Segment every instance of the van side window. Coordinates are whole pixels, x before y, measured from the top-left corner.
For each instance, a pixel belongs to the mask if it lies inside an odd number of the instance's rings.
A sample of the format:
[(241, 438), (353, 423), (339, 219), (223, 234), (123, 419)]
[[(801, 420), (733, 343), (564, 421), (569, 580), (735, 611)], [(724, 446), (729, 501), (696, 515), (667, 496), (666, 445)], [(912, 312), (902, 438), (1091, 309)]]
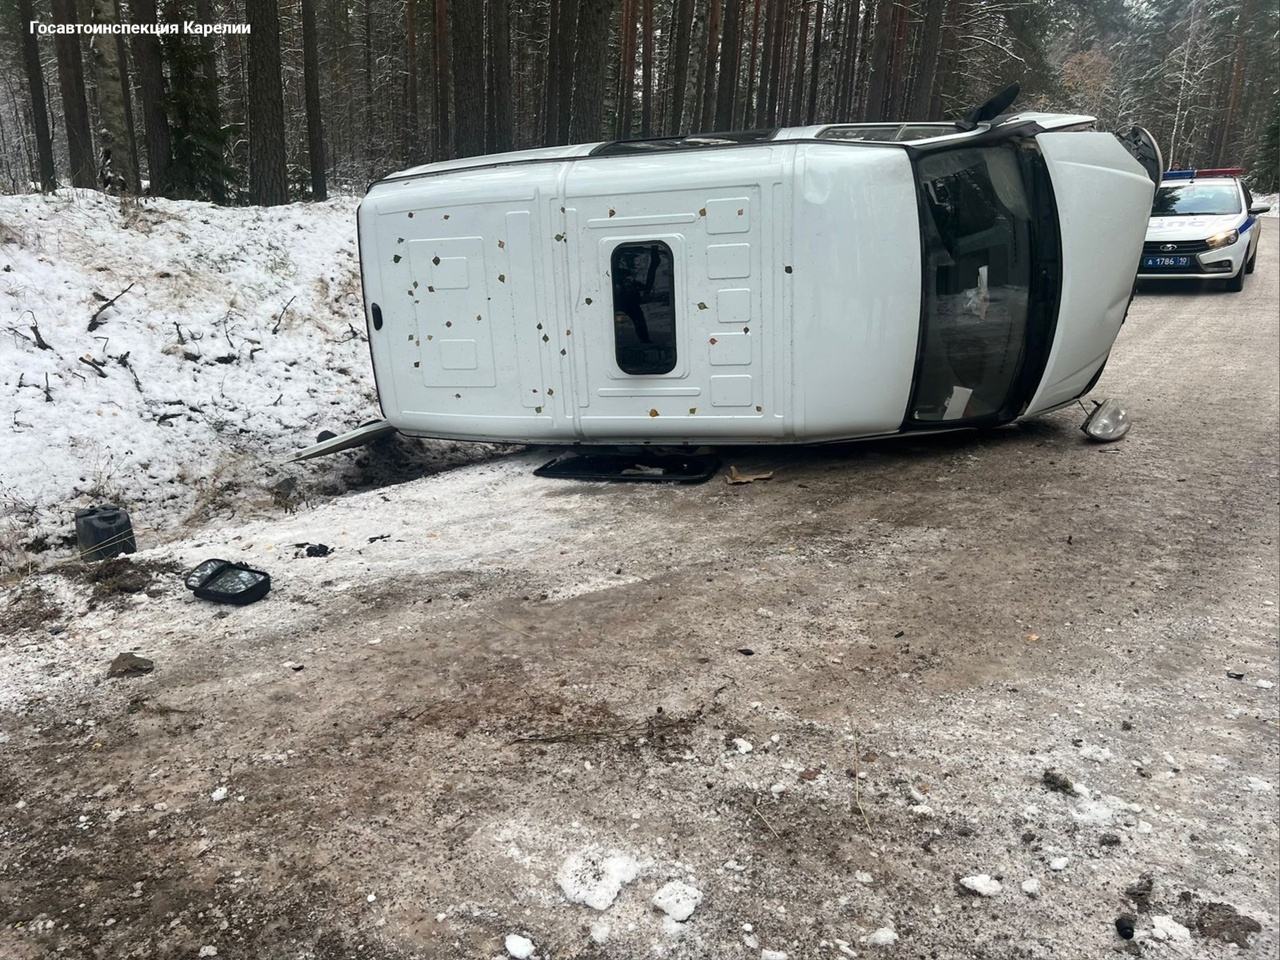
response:
[(670, 248), (660, 240), (620, 245), (614, 249), (611, 258), (611, 269), (616, 363), (624, 373), (637, 376), (660, 375), (671, 372), (676, 367), (676, 335), (674, 309), (674, 281), (673, 258)]

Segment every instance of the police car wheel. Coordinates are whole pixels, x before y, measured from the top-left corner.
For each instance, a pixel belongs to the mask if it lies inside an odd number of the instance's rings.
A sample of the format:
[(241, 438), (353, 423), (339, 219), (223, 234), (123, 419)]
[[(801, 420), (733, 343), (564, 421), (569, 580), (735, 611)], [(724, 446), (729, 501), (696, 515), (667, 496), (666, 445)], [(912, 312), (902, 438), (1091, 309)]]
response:
[(1245, 266), (1245, 272), (1249, 274), (1253, 273), (1255, 268), (1257, 252), (1256, 249), (1248, 259)]
[(1234, 276), (1224, 281), (1224, 289), (1229, 292), (1238, 292), (1243, 291), (1246, 268), (1243, 264)]

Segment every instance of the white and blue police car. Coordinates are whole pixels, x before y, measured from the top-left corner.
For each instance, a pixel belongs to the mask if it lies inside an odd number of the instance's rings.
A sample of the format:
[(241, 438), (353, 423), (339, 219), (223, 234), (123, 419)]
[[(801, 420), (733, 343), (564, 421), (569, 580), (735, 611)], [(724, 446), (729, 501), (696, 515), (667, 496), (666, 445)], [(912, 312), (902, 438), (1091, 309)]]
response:
[(1176, 170), (1166, 172), (1156, 193), (1137, 276), (1139, 280), (1222, 280), (1227, 291), (1242, 291), (1245, 275), (1254, 271), (1260, 232), (1257, 216), (1270, 210), (1269, 204), (1255, 202), (1241, 176), (1244, 170), (1236, 168)]

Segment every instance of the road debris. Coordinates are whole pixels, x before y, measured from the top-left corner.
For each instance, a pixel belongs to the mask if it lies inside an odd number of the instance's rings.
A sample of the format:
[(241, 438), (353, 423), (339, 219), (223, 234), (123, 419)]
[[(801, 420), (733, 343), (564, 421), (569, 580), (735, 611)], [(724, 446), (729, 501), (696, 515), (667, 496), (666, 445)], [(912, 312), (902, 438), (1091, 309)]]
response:
[(118, 654), (108, 668), (107, 677), (112, 678), (136, 677), (151, 673), (155, 667), (153, 661), (130, 652), (126, 652)]

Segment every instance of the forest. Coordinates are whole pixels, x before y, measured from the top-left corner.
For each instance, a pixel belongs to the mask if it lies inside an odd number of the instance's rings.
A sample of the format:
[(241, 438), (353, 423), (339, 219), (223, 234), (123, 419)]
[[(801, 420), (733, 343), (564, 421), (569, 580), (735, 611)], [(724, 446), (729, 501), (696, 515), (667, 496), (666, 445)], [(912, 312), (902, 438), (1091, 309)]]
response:
[(356, 191), (390, 171), (426, 162), (547, 145), (834, 122), (954, 119), (1012, 81), (1022, 85), (1018, 108), (1094, 115), (1105, 130), (1141, 123), (1156, 136), (1169, 167), (1244, 165), (1256, 190), (1276, 190), (1280, 131), (1277, 54), (1280, 7), (1274, 0), (0, 0), (7, 38), (0, 46), (0, 191), (23, 192), (71, 185), (235, 204), (275, 204)]

